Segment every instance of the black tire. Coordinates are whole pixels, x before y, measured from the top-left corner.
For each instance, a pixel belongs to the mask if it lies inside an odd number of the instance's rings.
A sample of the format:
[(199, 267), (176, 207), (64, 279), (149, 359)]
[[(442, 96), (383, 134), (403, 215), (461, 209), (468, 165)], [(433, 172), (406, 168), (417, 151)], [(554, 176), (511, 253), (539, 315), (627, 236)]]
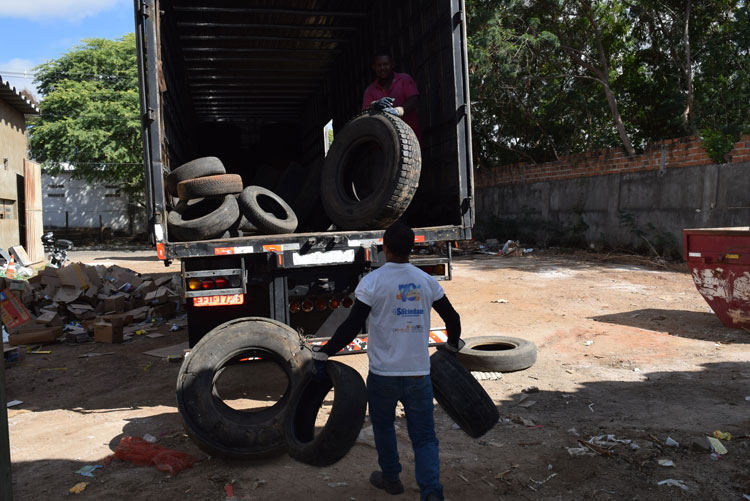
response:
[[(316, 381), (309, 370), (293, 393), (285, 422), (285, 433), (289, 455), (298, 461), (315, 466), (328, 466), (342, 459), (354, 445), (361, 430), (365, 418), (367, 403), (367, 389), (364, 381), (358, 372), (349, 366), (330, 360), (327, 364), (328, 381), (322, 382)], [(329, 418), (321, 431), (315, 436), (315, 420), (326, 395), (334, 387), (334, 399)]]
[(186, 163), (171, 171), (166, 178), (166, 186), (168, 193), (174, 197), (178, 197), (177, 186), (180, 182), (185, 180), (207, 176), (225, 174), (226, 172), (224, 165), (217, 157), (201, 157)]
[(180, 200), (189, 200), (198, 198), (222, 196), (229, 194), (238, 194), (242, 192), (243, 186), (241, 176), (236, 174), (224, 174), (220, 175), (208, 176), (181, 181), (177, 186), (177, 192)]
[(210, 198), (193, 205), (178, 204), (178, 208), (169, 212), (167, 219), (170, 241), (193, 241), (213, 239), (219, 237), (237, 221), (240, 215), (237, 200), (233, 195), (226, 195), (223, 199), (215, 198)]
[(477, 380), (458, 361), (455, 356), (439, 348), (430, 358), (431, 362), (431, 376), (435, 398), (441, 407), (460, 427), (463, 431), (473, 438), (477, 438), (483, 435), (493, 427), (499, 418), (499, 411), (492, 400)]
[(321, 191), (324, 208), (331, 220), (338, 228), (346, 230), (382, 229), (399, 219), (408, 207), (418, 186), (421, 168), (421, 153), (418, 140), (412, 129), (400, 119), (390, 114), (378, 113), (360, 115), (352, 120), (337, 134), (325, 161), (321, 176)]
[(483, 336), (465, 339), (465, 346), (457, 354), (457, 358), (465, 368), (471, 371), (513, 372), (527, 369), (535, 363), (537, 356), (536, 346), (533, 342), (519, 338), (500, 336)]
[[(301, 369), (310, 359), (310, 350), (300, 350), (299, 336), (295, 331), (280, 322), (261, 317), (246, 317), (226, 322), (207, 333), (192, 349), (180, 369), (177, 381), (177, 404), (187, 433), (200, 448), (212, 456), (241, 459), (256, 459), (282, 453), (286, 447), (283, 424), (290, 400), (291, 390), (296, 387), (302, 374)], [(284, 371), (289, 380), (286, 392), (273, 406), (258, 412), (245, 412), (230, 408), (217, 396), (214, 385), (222, 370), (238, 359), (249, 356), (256, 356), (276, 362)]]
[(242, 192), (238, 200), (241, 212), (261, 233), (274, 234), (292, 233), (296, 230), (298, 222), (296, 215), (289, 205), (277, 195), (268, 189), (258, 186), (248, 186)]

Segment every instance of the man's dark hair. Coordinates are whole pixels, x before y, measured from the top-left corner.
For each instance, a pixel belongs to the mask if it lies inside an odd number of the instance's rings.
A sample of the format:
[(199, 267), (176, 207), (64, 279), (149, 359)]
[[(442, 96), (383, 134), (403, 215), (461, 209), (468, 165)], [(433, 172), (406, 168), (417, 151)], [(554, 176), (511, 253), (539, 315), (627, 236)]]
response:
[(414, 245), (415, 235), (412, 229), (407, 225), (401, 221), (397, 221), (388, 228), (385, 232), (383, 238), (384, 245), (388, 247), (389, 251), (396, 256), (402, 258), (408, 257), (412, 250)]
[(386, 48), (382, 47), (378, 48), (377, 48), (373, 56), (373, 61), (377, 58), (382, 56), (386, 56), (393, 60), (393, 56), (390, 50)]

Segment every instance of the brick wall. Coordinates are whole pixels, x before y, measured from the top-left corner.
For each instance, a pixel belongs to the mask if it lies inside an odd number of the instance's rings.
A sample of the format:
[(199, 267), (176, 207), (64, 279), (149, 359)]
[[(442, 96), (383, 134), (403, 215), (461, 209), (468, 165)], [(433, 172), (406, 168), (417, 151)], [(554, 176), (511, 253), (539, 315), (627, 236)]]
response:
[[(622, 148), (606, 149), (563, 157), (559, 160), (542, 164), (520, 163), (479, 170), (475, 175), (475, 186), (479, 188), (493, 186), (532, 183), (540, 181), (551, 181), (621, 173), (661, 170), (714, 164), (704, 149), (702, 140), (694, 136), (672, 139), (649, 144), (644, 153), (628, 157)], [(730, 163), (750, 162), (750, 135), (743, 137), (735, 144), (735, 148), (728, 154)]]

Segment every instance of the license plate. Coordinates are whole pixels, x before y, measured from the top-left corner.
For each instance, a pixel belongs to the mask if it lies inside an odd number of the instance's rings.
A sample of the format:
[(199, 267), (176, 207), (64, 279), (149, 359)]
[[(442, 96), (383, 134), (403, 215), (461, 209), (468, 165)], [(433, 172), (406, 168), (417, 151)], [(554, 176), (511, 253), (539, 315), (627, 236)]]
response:
[(231, 305), (240, 305), (244, 304), (244, 294), (235, 294), (233, 295), (221, 295), (197, 297), (193, 298), (193, 305), (196, 307), (209, 307)]

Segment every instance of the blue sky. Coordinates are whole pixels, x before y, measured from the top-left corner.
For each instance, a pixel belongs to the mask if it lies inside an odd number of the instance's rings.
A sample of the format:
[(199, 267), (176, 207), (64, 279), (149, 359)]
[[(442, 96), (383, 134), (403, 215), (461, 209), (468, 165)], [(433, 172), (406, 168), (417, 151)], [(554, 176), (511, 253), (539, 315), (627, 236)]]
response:
[(3, 81), (8, 81), (19, 90), (26, 87), (36, 94), (32, 78), (23, 76), (24, 71), (29, 72), (37, 65), (46, 61), (57, 58), (78, 44), (84, 38), (102, 38), (117, 39), (134, 30), (133, 0), (0, 0), (0, 75)]

